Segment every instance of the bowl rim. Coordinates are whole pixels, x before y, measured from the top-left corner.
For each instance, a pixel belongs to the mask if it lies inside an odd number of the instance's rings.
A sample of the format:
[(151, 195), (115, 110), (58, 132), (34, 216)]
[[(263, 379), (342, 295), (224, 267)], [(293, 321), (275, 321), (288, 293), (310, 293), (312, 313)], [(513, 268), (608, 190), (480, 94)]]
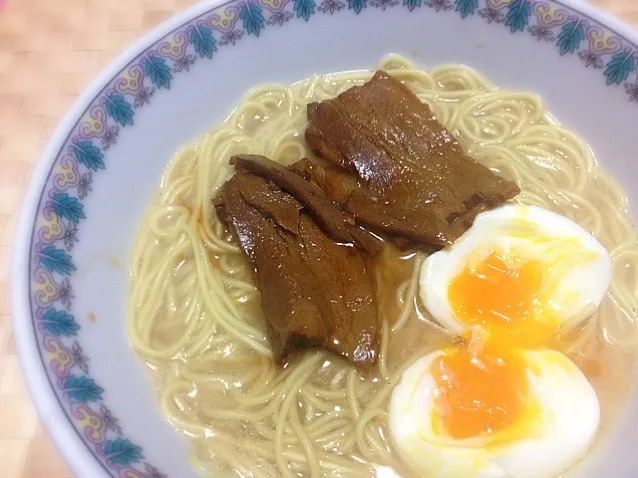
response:
[[(108, 475), (105, 469), (95, 458), (70, 422), (55, 395), (44, 368), (32, 323), (29, 292), (29, 259), (31, 252), (31, 239), (40, 198), (49, 174), (68, 135), (84, 112), (115, 76), (145, 50), (164, 37), (196, 17), (224, 4), (228, 0), (203, 0), (172, 16), (145, 34), (120, 53), (108, 66), (104, 68), (78, 98), (60, 122), (39, 158), (19, 212), (13, 243), (10, 278), (10, 295), (12, 324), (21, 371), (31, 399), (47, 432), (74, 475), (95, 477)], [(638, 46), (638, 29), (615, 16), (581, 0), (553, 0), (604, 25), (632, 43)]]

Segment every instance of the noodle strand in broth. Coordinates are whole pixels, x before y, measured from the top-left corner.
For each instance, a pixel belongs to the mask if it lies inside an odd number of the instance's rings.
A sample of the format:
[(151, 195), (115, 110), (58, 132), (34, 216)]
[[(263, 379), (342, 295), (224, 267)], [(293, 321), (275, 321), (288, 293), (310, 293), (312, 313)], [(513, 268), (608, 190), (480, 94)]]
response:
[[(306, 103), (328, 99), (371, 78), (370, 71), (315, 77), (289, 86), (267, 85), (252, 90), (226, 121), (180, 152), (172, 160), (142, 226), (132, 258), (127, 327), (135, 352), (148, 364), (157, 385), (161, 408), (172, 424), (192, 442), (192, 463), (204, 476), (230, 470), (240, 476), (369, 476), (388, 466), (400, 475), (409, 474), (393, 449), (388, 428), (387, 402), (403, 371), (417, 358), (452, 341), (418, 302), (418, 279), (423, 253), (400, 256), (396, 250), (387, 253), (389, 272), (378, 279), (382, 340), (377, 368), (368, 374), (321, 350), (298, 355), (283, 367), (273, 362), (257, 291), (239, 247), (221, 225), (210, 202), (219, 186), (234, 172), (228, 161), (231, 155), (244, 153), (261, 154), (287, 165), (309, 154), (303, 136), (307, 124)], [(424, 72), (397, 55), (384, 58), (379, 66), (401, 80), (422, 100), (430, 104), (438, 119), (455, 135), (469, 154), (501, 176), (515, 180), (523, 191), (515, 201), (551, 209), (581, 224), (608, 248), (614, 260), (613, 280), (604, 303), (579, 330), (563, 330), (562, 347), (589, 377), (601, 399), (603, 427), (623, 400), (638, 330), (636, 312), (638, 292), (638, 252), (636, 232), (627, 212), (627, 200), (613, 179), (600, 170), (590, 149), (583, 141), (552, 120), (537, 97), (527, 93), (499, 91), (481, 75), (462, 66), (447, 66)]]

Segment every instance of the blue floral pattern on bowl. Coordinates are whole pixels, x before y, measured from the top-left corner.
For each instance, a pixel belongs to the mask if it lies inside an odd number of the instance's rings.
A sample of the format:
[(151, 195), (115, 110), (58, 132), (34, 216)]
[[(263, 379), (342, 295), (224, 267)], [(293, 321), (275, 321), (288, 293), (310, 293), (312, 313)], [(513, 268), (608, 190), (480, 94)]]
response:
[(83, 202), (92, 191), (93, 182), (108, 165), (108, 151), (135, 123), (137, 110), (151, 103), (154, 97), (168, 91), (178, 76), (196, 67), (198, 62), (213, 59), (220, 48), (231, 48), (248, 36), (259, 37), (264, 29), (283, 27), (291, 21), (310, 22), (315, 15), (358, 14), (369, 8), (381, 9), (404, 8), (413, 13), (457, 15), (464, 20), (479, 19), (517, 35), (528, 34), (536, 40), (547, 44), (548, 54), (576, 57), (610, 87), (624, 87), (628, 101), (638, 103), (638, 47), (592, 19), (555, 1), (544, 0), (321, 0), (236, 0), (216, 7), (183, 25), (151, 46), (123, 69), (91, 103), (67, 138), (50, 171), (39, 205), (31, 244), (30, 293), (33, 323), (42, 360), (52, 387), (62, 407), (82, 440), (109, 474), (124, 478), (160, 478), (166, 476), (145, 460), (143, 449), (130, 441), (109, 409), (105, 391), (91, 376), (90, 363), (77, 337), (80, 326), (73, 314), (74, 245), (78, 242), (82, 223), (86, 219)]

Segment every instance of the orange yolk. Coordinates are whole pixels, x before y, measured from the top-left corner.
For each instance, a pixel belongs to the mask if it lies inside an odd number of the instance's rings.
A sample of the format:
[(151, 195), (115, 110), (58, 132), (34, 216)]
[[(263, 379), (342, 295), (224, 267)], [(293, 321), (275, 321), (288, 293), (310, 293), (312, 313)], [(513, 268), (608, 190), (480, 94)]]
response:
[(547, 344), (556, 336), (557, 322), (555, 315), (540, 295), (544, 274), (547, 266), (539, 261), (523, 259), (509, 251), (492, 251), (482, 262), (466, 266), (464, 270), (450, 282), (448, 290), (448, 299), (454, 312), (459, 319), (470, 326), (478, 325), (488, 331), (493, 339), (524, 347), (533, 347)]
[(431, 369), (437, 388), (436, 399), (436, 409), (433, 413), (433, 423), (440, 433), (456, 439), (461, 439), (491, 435), (507, 428), (521, 418), (527, 402), (528, 386), (525, 363), (522, 358), (512, 353), (483, 353), (477, 357), (464, 350), (455, 350), (447, 353), (433, 362)]

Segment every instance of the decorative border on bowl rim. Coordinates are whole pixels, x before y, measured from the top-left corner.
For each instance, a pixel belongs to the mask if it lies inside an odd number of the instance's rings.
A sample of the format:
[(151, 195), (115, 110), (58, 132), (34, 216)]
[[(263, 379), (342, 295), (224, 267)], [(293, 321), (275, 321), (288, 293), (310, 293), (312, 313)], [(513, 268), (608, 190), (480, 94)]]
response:
[(116, 144), (120, 133), (135, 124), (136, 111), (150, 103), (156, 95), (170, 89), (177, 75), (188, 72), (201, 61), (212, 59), (220, 48), (232, 47), (250, 35), (258, 37), (264, 29), (281, 27), (293, 20), (309, 22), (315, 15), (334, 15), (344, 10), (358, 15), (367, 8), (387, 10), (397, 7), (413, 12), (426, 9), (431, 13), (459, 15), (463, 20), (478, 16), (488, 23), (505, 27), (513, 34), (527, 33), (539, 42), (545, 43), (561, 56), (577, 56), (585, 68), (598, 71), (608, 87), (623, 87), (630, 102), (638, 103), (638, 47), (592, 18), (554, 0), (323, 0), (317, 5), (318, 0), (232, 0), (189, 20), (143, 51), (114, 77), (86, 109), (67, 137), (50, 170), (38, 203), (29, 254), (29, 290), (32, 322), (41, 360), (58, 402), (83, 443), (108, 474), (122, 478), (167, 478), (164, 474), (145, 460), (143, 449), (129, 440), (124, 431), (105, 403), (104, 390), (91, 376), (89, 360), (77, 338), (81, 326), (72, 313), (74, 264), (71, 251), (79, 239), (81, 224), (85, 218), (83, 201), (90, 195), (95, 175), (106, 168), (108, 150)]

